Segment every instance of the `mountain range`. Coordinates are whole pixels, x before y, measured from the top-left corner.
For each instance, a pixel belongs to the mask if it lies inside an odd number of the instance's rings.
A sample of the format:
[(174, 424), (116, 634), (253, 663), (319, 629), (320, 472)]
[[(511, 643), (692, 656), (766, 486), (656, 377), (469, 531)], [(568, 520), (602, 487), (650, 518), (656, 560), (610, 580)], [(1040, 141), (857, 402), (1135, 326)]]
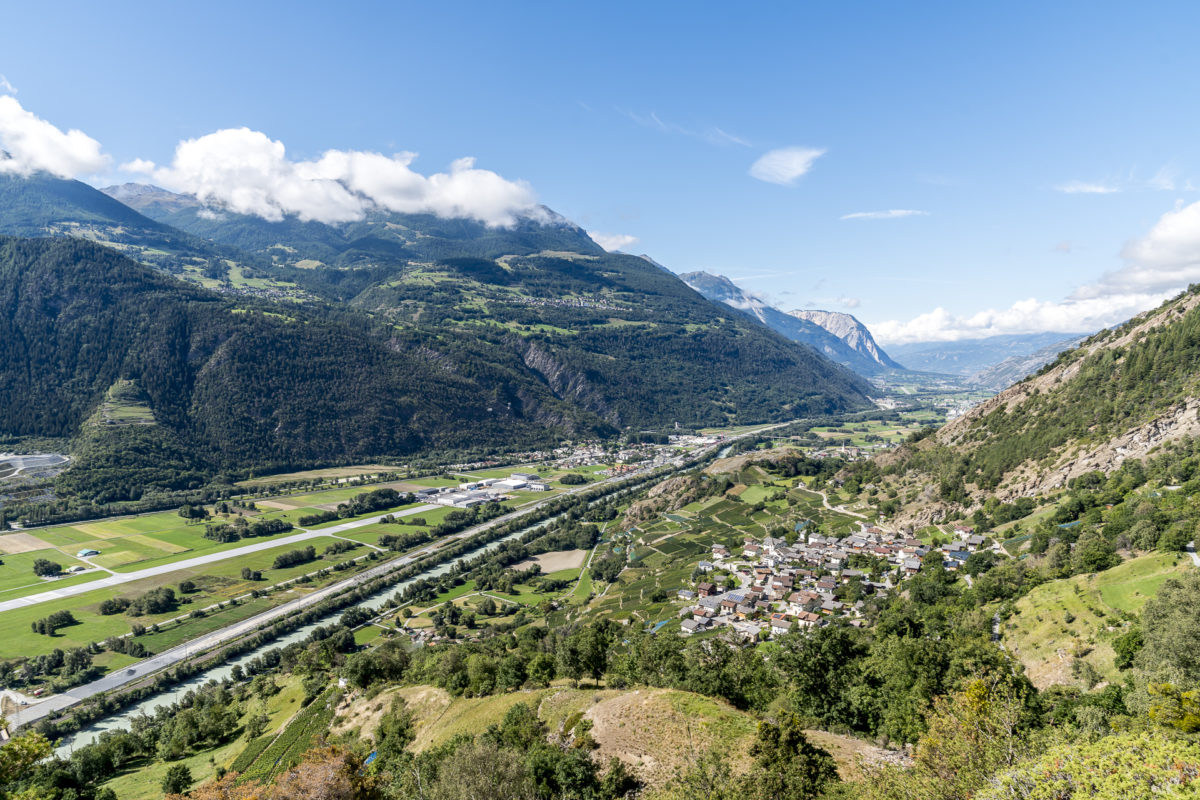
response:
[(863, 376), (872, 377), (889, 370), (904, 369), (878, 346), (868, 329), (853, 316), (837, 312), (797, 310), (785, 313), (757, 297), (742, 290), (727, 277), (699, 271), (679, 275), (687, 284), (704, 296), (715, 302), (723, 303), (753, 318), (789, 339), (806, 345)]
[[(68, 236), (72, 239), (5, 240), (0, 251), (0, 388), (29, 400), (0, 412), (0, 435), (104, 438), (117, 430), (126, 444), (93, 448), (93, 464), (115, 466), (114, 453), (136, 438), (171, 464), (158, 483), (172, 489), (194, 481), (196, 473), (337, 462), (411, 453), (496, 450), (673, 425), (727, 425), (833, 413), (868, 407), (869, 384), (848, 370), (721, 305), (709, 302), (671, 274), (640, 257), (605, 252), (578, 227), (549, 211), (507, 229), (425, 215), (380, 214), (339, 226), (289, 219), (277, 222), (215, 210), (154, 187), (116, 187), (107, 195), (81, 183), (40, 176), (0, 180), (4, 232), (25, 237)], [(138, 384), (154, 426), (87, 426), (109, 389), (122, 380)], [(103, 480), (92, 488), (118, 498), (136, 493), (135, 485)], [(116, 200), (123, 197), (158, 220)]]
[(954, 341), (931, 341), (891, 344), (888, 350), (911, 369), (969, 378), (980, 374), (979, 384), (989, 380), (983, 372), (1011, 358), (1023, 359), (1044, 350), (1049, 354), (1044, 363), (1079, 340), (1080, 334), (1049, 332), (1046, 333), (1002, 335)]
[(970, 384), (994, 391), (1001, 391), (1026, 377), (1052, 361), (1061, 353), (1077, 346), (1087, 339), (1088, 335), (1079, 335), (1057, 341), (1027, 354), (1014, 354), (991, 366), (980, 370), (968, 376), (967, 380)]

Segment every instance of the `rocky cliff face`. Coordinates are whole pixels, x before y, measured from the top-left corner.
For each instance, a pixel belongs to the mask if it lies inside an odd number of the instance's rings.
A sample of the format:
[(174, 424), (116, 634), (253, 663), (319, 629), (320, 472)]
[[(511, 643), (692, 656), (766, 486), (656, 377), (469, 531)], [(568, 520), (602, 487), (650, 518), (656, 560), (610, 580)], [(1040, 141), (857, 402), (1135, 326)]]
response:
[(861, 349), (818, 323), (798, 315), (811, 313), (826, 314), (831, 312), (797, 312), (785, 313), (757, 297), (742, 290), (727, 277), (700, 271), (679, 275), (682, 280), (709, 300), (727, 305), (755, 319), (791, 340), (807, 345), (823, 355), (865, 377), (872, 377), (888, 369), (902, 368), (882, 353), (867, 330), (851, 316), (844, 315), (861, 329), (854, 341), (862, 341), (864, 333), (868, 345)]
[(820, 310), (794, 310), (787, 313), (791, 316), (816, 324), (840, 339), (856, 352), (885, 368), (892, 369), (902, 369), (901, 365), (889, 357), (877, 343), (868, 329), (856, 318), (850, 314)]

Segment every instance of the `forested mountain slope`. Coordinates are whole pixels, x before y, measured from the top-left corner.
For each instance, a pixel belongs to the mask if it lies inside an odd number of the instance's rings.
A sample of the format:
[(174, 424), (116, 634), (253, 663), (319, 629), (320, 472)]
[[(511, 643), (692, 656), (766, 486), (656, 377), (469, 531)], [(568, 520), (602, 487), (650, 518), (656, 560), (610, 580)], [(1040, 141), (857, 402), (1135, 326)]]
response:
[[(131, 257), (229, 296), (288, 301), (283, 317), (294, 315), (297, 304), (322, 317), (344, 315), (356, 325), (375, 327), (393, 350), (413, 348), (424, 368), (471, 383), (483, 409), (499, 396), (505, 411), (568, 431), (753, 422), (865, 407), (869, 386), (849, 372), (728, 309), (705, 300), (672, 275), (637, 257), (606, 253), (577, 226), (546, 209), (508, 229), (426, 215), (376, 214), (356, 223), (329, 225), (290, 218), (275, 222), (204, 207), (190, 197), (138, 185), (111, 188), (109, 193), (169, 222), (189, 226), (189, 233), (152, 219), (83, 183), (39, 175), (4, 182), (0, 202), (9, 205), (9, 229), (28, 235), (60, 235), (94, 239), (124, 249)], [(52, 426), (60, 433), (79, 421), (77, 410), (63, 417), (72, 422)], [(333, 460), (358, 448), (321, 448)], [(344, 355), (344, 362), (353, 372), (356, 361)]]
[(358, 222), (333, 225), (288, 218), (278, 222), (206, 208), (187, 198), (150, 187), (124, 186), (106, 190), (159, 219), (242, 252), (272, 279), (333, 303), (363, 310), (398, 327), (445, 332), (506, 346), (556, 394), (621, 427), (777, 419), (863, 407), (870, 386), (808, 347), (794, 344), (725, 307), (705, 300), (672, 274), (639, 257), (603, 251), (580, 227), (546, 209), (508, 229), (429, 215), (375, 213)]
[(1140, 458), (1160, 443), (1200, 434), (1200, 308), (1200, 294), (1193, 288), (1162, 306), (1086, 340), (1080, 347), (1062, 353), (1053, 364), (973, 409), (900, 457), (919, 469), (937, 474), (945, 500), (992, 493), (1003, 499), (1036, 494), (1065, 486), (1068, 481), (1093, 470), (1112, 471), (1128, 458)]
[[(79, 437), (111, 474), (161, 460), (167, 467), (158, 484), (181, 489), (214, 470), (282, 467), (417, 453), (483, 451), (545, 444), (567, 436), (612, 435), (618, 427), (783, 418), (853, 406), (865, 400), (856, 379), (817, 355), (733, 319), (696, 312), (703, 299), (662, 288), (661, 311), (645, 313), (628, 293), (620, 273), (596, 273), (573, 262), (547, 257), (524, 268), (559, 292), (578, 268), (593, 282), (604, 282), (613, 308), (575, 310), (586, 326), (556, 305), (509, 304), (513, 313), (532, 310), (521, 322), (454, 320), (434, 302), (403, 318), (404, 305), (383, 285), (373, 314), (321, 303), (274, 303), (212, 293), (141, 266), (104, 247), (71, 239), (3, 239), (0, 248), (0, 392), (23, 401), (0, 405), (0, 435)], [(124, 378), (139, 386), (155, 425), (140, 427), (85, 426), (112, 385)], [(639, 291), (654, 292), (653, 280), (674, 280), (639, 259), (629, 258), (644, 269)], [(124, 482), (121, 494), (136, 494), (144, 483)], [(112, 458), (122, 450), (138, 454), (137, 463)], [(441, 268), (457, 274), (473, 268), (469, 262)]]
[(200, 266), (221, 255), (228, 255), (227, 249), (149, 218), (126, 205), (79, 181), (61, 179), (41, 172), (27, 177), (0, 173), (0, 235), (35, 237), (63, 235), (105, 243), (143, 262), (167, 271), (179, 273), (188, 265)]
[(151, 451), (200, 470), (329, 462), (427, 450), (483, 449), (544, 442), (570, 432), (593, 434), (611, 429), (604, 421), (558, 398), (509, 350), (499, 347), (482, 352), (480, 341), (415, 336), (370, 325), (362, 316), (323, 308), (236, 302), (164, 276), (97, 245), (66, 239), (0, 239), (0, 393), (22, 401), (0, 404), (0, 433), (21, 436), (76, 436), (115, 382), (128, 378), (140, 386), (157, 425), (129, 430), (132, 437), (159, 439)]

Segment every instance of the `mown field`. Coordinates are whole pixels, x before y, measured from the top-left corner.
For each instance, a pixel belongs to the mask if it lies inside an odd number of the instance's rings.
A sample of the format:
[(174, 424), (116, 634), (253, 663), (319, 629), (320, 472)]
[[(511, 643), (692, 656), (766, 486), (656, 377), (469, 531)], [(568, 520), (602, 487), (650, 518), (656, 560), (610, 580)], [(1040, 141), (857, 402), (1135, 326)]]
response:
[[(129, 633), (134, 623), (147, 627), (212, 604), (222, 602), (263, 587), (367, 554), (365, 548), (329, 556), (309, 563), (274, 569), (272, 565), (277, 555), (311, 544), (320, 556), (325, 547), (339, 540), (332, 537), (318, 537), (296, 545), (284, 545), (250, 554), (236, 559), (173, 572), (147, 579), (0, 613), (0, 624), (7, 634), (0, 643), (0, 658), (15, 658), (45, 654), (57, 648), (66, 649), (84, 646), (111, 636)], [(173, 611), (136, 617), (123, 613), (103, 615), (98, 608), (104, 600), (117, 597), (134, 598), (161, 586), (172, 586), (178, 596), (191, 600)], [(148, 635), (142, 641), (154, 652), (220, 626), (210, 617), (189, 621), (180, 627), (177, 638), (160, 642)], [(60, 629), (52, 636), (33, 633), (31, 622), (60, 610), (70, 610), (78, 622)], [(244, 618), (259, 606), (248, 603), (226, 611), (230, 617)], [(246, 581), (241, 576), (242, 567), (263, 571), (263, 581)], [(178, 583), (186, 579), (194, 581), (198, 591), (188, 595), (179, 593)], [(341, 579), (352, 573), (334, 573), (328, 580)], [(278, 595), (272, 595), (271, 604), (282, 602)]]

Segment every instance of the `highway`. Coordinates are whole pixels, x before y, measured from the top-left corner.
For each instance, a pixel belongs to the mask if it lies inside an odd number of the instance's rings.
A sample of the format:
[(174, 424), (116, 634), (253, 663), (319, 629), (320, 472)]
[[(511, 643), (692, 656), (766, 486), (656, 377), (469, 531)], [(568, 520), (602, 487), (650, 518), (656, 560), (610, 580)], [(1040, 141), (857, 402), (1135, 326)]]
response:
[[(571, 495), (628, 479), (650, 470), (644, 469), (632, 474), (614, 476), (598, 482), (577, 487), (539, 501), (458, 533), (444, 537), (404, 556), (370, 568), (358, 574), (224, 628), (201, 636), (139, 662), (131, 667), (113, 672), (94, 681), (48, 697), (36, 704), (23, 708), (9, 716), (10, 730), (33, 724), (100, 693), (115, 690), (180, 663), (192, 656), (240, 638), (267, 625), (409, 564), (453, 542), (473, 536), (535, 511), (546, 504)], [(788, 424), (781, 423), (745, 433), (675, 460), (671, 471), (663, 473), (664, 478), (694, 459), (701, 459), (723, 448), (726, 453), (732, 441)], [(316, 536), (326, 536), (377, 522), (384, 514), (297, 535), (299, 541)], [(241, 548), (214, 554), (216, 561), (233, 557)], [(106, 585), (103, 580), (74, 587), (87, 591)], [(164, 571), (179, 570), (183, 561), (164, 566)], [(437, 506), (421, 506), (404, 513), (414, 514)], [(277, 539), (263, 545), (276, 546), (286, 541)], [(123, 578), (151, 571), (145, 569), (139, 573), (127, 573)]]
[[(438, 540), (404, 556), (370, 568), (356, 575), (216, 631), (201, 636), (139, 662), (131, 667), (111, 673), (89, 683), (78, 686), (11, 714), (8, 718), (13, 730), (32, 724), (100, 693), (114, 690), (176, 665), (192, 656), (237, 639), (262, 627), (411, 563), (453, 542), (470, 537), (517, 518), (531, 513), (545, 504), (569, 495), (626, 479), (631, 476), (623, 475), (575, 488)], [(317, 535), (322, 536), (377, 522), (383, 515), (307, 533), (307, 538)], [(80, 586), (88, 591), (104, 583), (99, 581)], [(405, 513), (417, 513), (437, 506), (422, 506)], [(227, 559), (232, 551), (215, 554)], [(182, 561), (167, 566), (175, 570)], [(277, 539), (271, 546), (279, 544)]]

